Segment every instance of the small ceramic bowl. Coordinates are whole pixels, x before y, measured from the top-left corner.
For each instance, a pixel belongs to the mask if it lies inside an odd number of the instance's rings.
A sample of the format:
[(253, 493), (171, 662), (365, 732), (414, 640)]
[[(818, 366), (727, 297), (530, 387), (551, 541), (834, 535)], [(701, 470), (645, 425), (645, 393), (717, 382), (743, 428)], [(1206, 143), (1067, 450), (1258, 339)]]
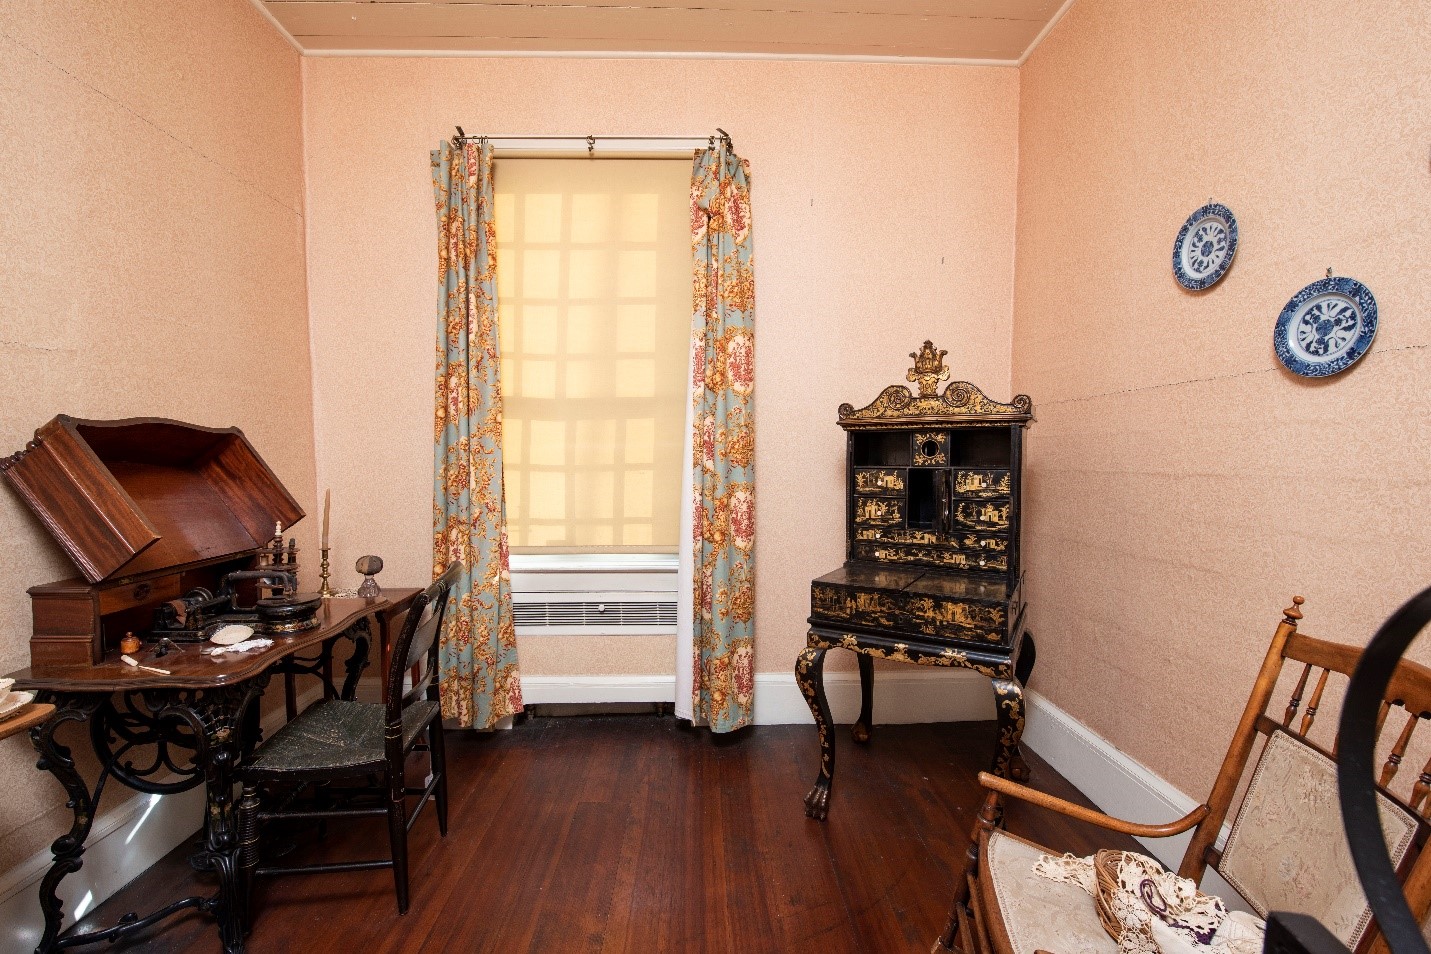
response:
[(0, 680), (0, 706), (8, 701), (14, 682), (12, 678), (4, 678)]

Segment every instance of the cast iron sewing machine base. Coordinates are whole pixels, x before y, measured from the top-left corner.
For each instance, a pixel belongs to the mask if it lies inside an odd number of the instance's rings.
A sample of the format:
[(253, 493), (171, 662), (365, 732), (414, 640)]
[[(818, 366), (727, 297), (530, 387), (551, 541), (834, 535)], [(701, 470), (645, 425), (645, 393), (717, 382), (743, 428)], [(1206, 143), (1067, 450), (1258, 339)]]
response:
[[(247, 889), (237, 863), (240, 835), (234, 795), (235, 769), (260, 738), (258, 700), (273, 673), (318, 675), (329, 698), (340, 695), (326, 675), (333, 644), (340, 634), (355, 641), (341, 695), (351, 699), (360, 673), (367, 664), (369, 628), (366, 617), (323, 643), (318, 658), (287, 657), (261, 674), (234, 684), (203, 688), (148, 688), (120, 693), (41, 691), (40, 698), (57, 706), (53, 717), (30, 731), (39, 759), (36, 767), (53, 775), (65, 789), (74, 818), (70, 831), (52, 843), (53, 862), (38, 890), (45, 926), (36, 954), (104, 941), (115, 942), (192, 907), (216, 918), (224, 954), (241, 954), (247, 927)], [(59, 933), (65, 914), (57, 892), (62, 879), (81, 868), (84, 849), (104, 787), (111, 776), (127, 787), (151, 795), (175, 794), (204, 785), (206, 796), (202, 848), (189, 859), (194, 870), (216, 873), (219, 883), (214, 895), (184, 897), (146, 915), (130, 912), (109, 928), (83, 933)], [(69, 722), (85, 724), (101, 768), (92, 789), (78, 771), (70, 748), (55, 739), (57, 729)]]

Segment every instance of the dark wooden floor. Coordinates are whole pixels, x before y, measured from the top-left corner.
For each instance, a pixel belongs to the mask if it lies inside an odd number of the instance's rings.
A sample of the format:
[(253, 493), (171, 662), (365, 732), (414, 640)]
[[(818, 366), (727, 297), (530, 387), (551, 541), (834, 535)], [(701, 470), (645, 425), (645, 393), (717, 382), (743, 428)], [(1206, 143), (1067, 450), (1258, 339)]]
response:
[[(958, 871), (979, 797), (974, 778), (993, 752), (993, 723), (879, 726), (868, 746), (857, 746), (842, 729), (831, 812), (825, 824), (804, 818), (802, 801), (817, 768), (815, 732), (811, 726), (762, 726), (722, 741), (654, 715), (534, 719), (510, 732), (449, 734), (452, 785), (450, 835), (439, 841), (431, 807), (412, 832), (412, 909), (397, 916), (389, 871), (270, 879), (258, 884), (250, 952), (488, 951), (493, 952), (819, 952), (825, 954), (926, 951), (943, 925), (953, 874)], [(86, 918), (85, 927), (96, 927), (201, 886), (187, 865), (185, 845)], [(1113, 845), (1085, 828), (1022, 805), (1008, 811), (1008, 828), (1052, 846), (1085, 854), (1093, 844)], [(220, 948), (211, 920), (187, 913), (144, 939), (111, 950), (209, 953)], [(345, 824), (304, 856), (383, 857), (387, 849), (384, 823), (378, 819)], [(1077, 793), (1041, 760), (1030, 755), (1034, 785), (1068, 797)]]

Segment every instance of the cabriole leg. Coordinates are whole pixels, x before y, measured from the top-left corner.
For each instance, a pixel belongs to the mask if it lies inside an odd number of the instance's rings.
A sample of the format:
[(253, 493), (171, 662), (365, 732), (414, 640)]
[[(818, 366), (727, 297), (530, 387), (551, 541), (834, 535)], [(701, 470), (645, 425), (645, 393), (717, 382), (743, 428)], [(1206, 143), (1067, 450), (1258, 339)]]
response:
[(863, 653), (856, 653), (860, 677), (861, 693), (861, 708), (859, 717), (852, 729), (852, 737), (856, 742), (863, 743), (869, 740), (872, 730), (873, 681), (873, 658)]
[(1021, 754), (1020, 743), (1025, 721), (1023, 687), (1016, 678), (994, 678), (992, 684), (995, 696), (998, 733), (997, 747), (991, 771), (996, 775), (1022, 782), (1029, 778), (1029, 770)]
[(796, 672), (797, 683), (810, 708), (817, 727), (821, 755), (820, 770), (815, 783), (805, 799), (806, 816), (822, 821), (827, 814), (835, 761), (833, 726), (823, 683), (823, 665), (827, 649), (808, 647), (797, 657)]
[(51, 849), (54, 861), (40, 883), (39, 899), (44, 918), (44, 930), (36, 952), (42, 954), (58, 949), (56, 944), (63, 919), (63, 903), (57, 896), (58, 886), (65, 877), (81, 868), (85, 841), (92, 825), (97, 791), (94, 797), (77, 770), (70, 749), (55, 740), (55, 732), (64, 722), (87, 722), (105, 699), (91, 696), (71, 699), (59, 698), (49, 699), (57, 705), (57, 713), (30, 732), (32, 743), (38, 754), (37, 768), (51, 773), (65, 789), (74, 818), (70, 831), (53, 842)]

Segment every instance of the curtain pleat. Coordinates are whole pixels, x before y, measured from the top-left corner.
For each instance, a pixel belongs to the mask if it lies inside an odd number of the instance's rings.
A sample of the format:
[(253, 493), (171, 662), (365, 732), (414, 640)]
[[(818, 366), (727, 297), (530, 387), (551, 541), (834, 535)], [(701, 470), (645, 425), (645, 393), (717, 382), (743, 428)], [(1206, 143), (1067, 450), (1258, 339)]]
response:
[(755, 572), (754, 406), (754, 264), (748, 163), (724, 147), (696, 153), (691, 194), (693, 285), (691, 427), (691, 630), (691, 700), (693, 720), (706, 722), (714, 732), (729, 732), (753, 721)]
[(485, 143), (455, 146), (446, 141), (430, 155), (438, 228), (438, 288), (434, 440), (433, 578), (459, 560), (466, 569), (454, 587), (440, 646), (441, 714), (465, 727), (486, 728), (523, 708), (512, 612), (502, 466), (502, 398), (500, 386), (491, 146)]

